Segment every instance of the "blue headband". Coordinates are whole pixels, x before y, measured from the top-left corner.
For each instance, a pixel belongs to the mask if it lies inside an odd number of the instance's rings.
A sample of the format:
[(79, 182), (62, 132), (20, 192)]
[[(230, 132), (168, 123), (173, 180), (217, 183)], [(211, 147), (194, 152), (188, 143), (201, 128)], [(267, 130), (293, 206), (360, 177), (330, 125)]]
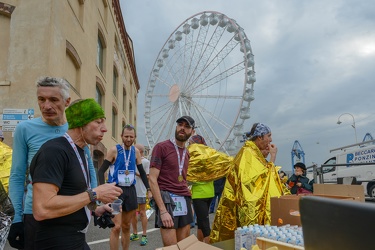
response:
[(258, 123), (254, 131), (254, 133), (249, 135), (250, 139), (254, 138), (259, 136), (260, 137), (265, 135), (271, 133), (271, 129), (266, 125), (261, 123)]

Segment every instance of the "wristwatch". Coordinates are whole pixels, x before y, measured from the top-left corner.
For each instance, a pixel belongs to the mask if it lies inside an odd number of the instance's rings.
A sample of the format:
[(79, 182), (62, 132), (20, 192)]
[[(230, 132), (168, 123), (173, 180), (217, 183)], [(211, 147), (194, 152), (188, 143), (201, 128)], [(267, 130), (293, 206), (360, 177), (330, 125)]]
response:
[(89, 195), (90, 201), (91, 201), (87, 206), (90, 211), (95, 211), (95, 210), (97, 207), (97, 202), (96, 204), (97, 196), (96, 192), (91, 189), (87, 189), (86, 191)]
[(97, 200), (97, 195), (95, 191), (91, 189), (87, 189), (86, 191), (89, 195), (90, 201), (92, 202), (96, 202)]

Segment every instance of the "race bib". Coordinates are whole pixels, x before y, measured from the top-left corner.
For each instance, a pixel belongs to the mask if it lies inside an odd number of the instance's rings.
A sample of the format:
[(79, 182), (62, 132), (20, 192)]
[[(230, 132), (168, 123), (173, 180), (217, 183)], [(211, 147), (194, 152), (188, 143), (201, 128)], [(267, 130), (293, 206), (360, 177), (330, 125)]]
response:
[(133, 170), (128, 170), (128, 172), (125, 171), (127, 170), (118, 170), (118, 185), (121, 186), (131, 186), (133, 184), (135, 176), (135, 171)]
[(185, 197), (177, 195), (171, 193), (171, 197), (174, 202), (176, 206), (173, 212), (173, 216), (180, 216), (187, 215), (188, 209), (187, 211), (187, 206), (186, 202)]

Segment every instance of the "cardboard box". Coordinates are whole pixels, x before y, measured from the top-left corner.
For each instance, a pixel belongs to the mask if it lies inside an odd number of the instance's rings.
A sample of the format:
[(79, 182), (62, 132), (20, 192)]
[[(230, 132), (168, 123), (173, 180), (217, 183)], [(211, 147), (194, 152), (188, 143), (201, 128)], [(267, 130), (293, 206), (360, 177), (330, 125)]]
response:
[(222, 248), (218, 248), (208, 244), (198, 241), (197, 237), (194, 235), (190, 235), (190, 236), (179, 242), (175, 245), (165, 247), (161, 248), (157, 248), (156, 250), (219, 250)]
[(299, 202), (300, 196), (292, 195), (285, 195), (287, 196), (275, 197), (271, 197), (271, 225), (281, 226), (287, 224), (295, 225), (299, 225), (300, 227), (301, 223), (300, 216), (297, 216), (296, 212), (294, 211), (299, 211)]
[[(302, 226), (301, 225), (299, 210), (299, 200), (302, 195), (285, 195), (287, 196), (275, 197), (271, 197), (271, 225), (281, 226), (287, 224)], [(359, 202), (364, 201), (363, 187), (360, 184), (359, 186), (355, 185), (328, 184), (314, 184), (314, 194), (305, 194), (308, 195), (320, 196), (329, 198), (346, 200), (351, 201), (355, 201)]]
[(360, 202), (365, 202), (365, 197), (362, 185), (355, 185), (335, 184), (315, 184), (313, 185), (314, 189), (314, 194), (321, 195), (333, 195), (346, 196), (353, 197), (357, 200), (362, 201)]

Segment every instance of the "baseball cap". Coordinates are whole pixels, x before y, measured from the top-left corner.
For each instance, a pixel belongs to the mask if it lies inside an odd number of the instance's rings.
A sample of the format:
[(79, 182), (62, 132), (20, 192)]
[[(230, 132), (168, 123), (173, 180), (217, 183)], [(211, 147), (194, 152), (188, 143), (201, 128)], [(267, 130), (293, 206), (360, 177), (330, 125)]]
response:
[(182, 121), (184, 121), (188, 123), (192, 128), (195, 128), (195, 123), (194, 119), (189, 116), (183, 116), (176, 120), (176, 123), (178, 123)]

